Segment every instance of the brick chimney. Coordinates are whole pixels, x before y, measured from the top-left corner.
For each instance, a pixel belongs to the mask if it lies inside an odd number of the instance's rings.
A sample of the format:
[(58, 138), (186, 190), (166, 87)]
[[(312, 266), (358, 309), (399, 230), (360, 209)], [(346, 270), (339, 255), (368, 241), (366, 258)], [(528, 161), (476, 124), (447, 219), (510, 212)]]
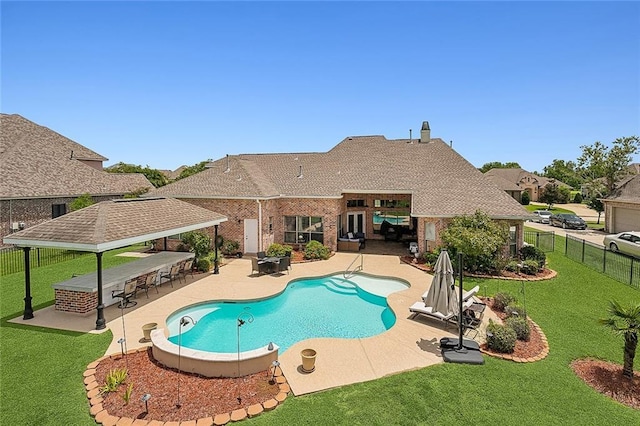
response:
[(430, 129), (428, 121), (424, 121), (422, 124), (421, 132), (420, 143), (429, 143), (431, 139), (430, 134)]

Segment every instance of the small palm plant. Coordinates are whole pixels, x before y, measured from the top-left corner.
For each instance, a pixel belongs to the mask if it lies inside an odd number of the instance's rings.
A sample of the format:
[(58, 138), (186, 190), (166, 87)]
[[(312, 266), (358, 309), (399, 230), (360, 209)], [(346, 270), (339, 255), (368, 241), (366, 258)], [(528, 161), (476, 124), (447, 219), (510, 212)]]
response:
[(633, 366), (638, 340), (638, 334), (640, 330), (640, 304), (625, 307), (616, 301), (611, 301), (608, 311), (610, 317), (599, 321), (618, 335), (622, 335), (625, 339), (624, 352), (624, 356), (623, 375), (628, 378), (632, 379), (634, 374), (633, 370)]

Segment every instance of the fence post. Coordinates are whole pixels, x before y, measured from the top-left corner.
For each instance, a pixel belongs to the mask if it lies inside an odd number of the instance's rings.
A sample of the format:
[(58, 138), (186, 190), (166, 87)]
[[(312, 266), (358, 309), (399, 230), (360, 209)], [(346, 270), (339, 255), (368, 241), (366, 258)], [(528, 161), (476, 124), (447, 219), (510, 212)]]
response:
[(582, 258), (581, 262), (584, 263), (585, 247), (585, 241), (587, 240), (583, 239), (582, 242)]
[(41, 266), (40, 249), (40, 248), (38, 248), (36, 249), (37, 255), (37, 264), (39, 268)]
[(606, 248), (603, 248), (603, 273), (606, 273), (606, 252), (607, 252)]
[(536, 244), (535, 244), (537, 248), (540, 248), (539, 241), (539, 232), (536, 232)]
[(633, 279), (634, 263), (634, 259), (635, 258), (631, 257), (631, 264), (630, 275), (630, 279), (629, 284), (632, 285), (633, 283)]
[(565, 234), (565, 256), (567, 256), (568, 250), (568, 242), (569, 238), (568, 235)]

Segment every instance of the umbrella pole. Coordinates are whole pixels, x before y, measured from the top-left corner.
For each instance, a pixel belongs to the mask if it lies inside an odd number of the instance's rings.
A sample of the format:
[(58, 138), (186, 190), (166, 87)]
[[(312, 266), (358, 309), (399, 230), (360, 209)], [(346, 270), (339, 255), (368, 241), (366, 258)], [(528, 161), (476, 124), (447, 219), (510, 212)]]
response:
[(463, 262), (463, 254), (458, 252), (459, 281), (459, 317), (459, 337), (457, 350), (461, 351), (463, 347), (463, 336), (464, 332), (463, 315)]

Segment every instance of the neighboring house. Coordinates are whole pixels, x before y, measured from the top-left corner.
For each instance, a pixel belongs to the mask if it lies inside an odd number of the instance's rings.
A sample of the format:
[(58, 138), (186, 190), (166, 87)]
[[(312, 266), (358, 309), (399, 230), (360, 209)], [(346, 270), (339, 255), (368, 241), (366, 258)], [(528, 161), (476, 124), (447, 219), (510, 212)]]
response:
[(605, 231), (612, 233), (616, 233), (628, 231), (640, 231), (640, 174), (637, 174), (628, 176), (616, 184), (616, 188), (608, 198), (602, 200), (605, 206)]
[(440, 233), (453, 217), (481, 210), (513, 227), (514, 245), (522, 246), (523, 224), (528, 214), (518, 202), (491, 183), (471, 164), (440, 139), (431, 139), (429, 125), (424, 122), (420, 139), (387, 140), (384, 136), (348, 137), (328, 152), (314, 153), (253, 154), (232, 155), (210, 163), (206, 170), (152, 191), (148, 194), (173, 197), (216, 211), (230, 219), (219, 227), (223, 238), (239, 241), (242, 252), (253, 253), (265, 250), (272, 242), (301, 246), (311, 240), (318, 240), (333, 250), (337, 250), (337, 239), (349, 232), (363, 232), (367, 239), (386, 240), (382, 234), (385, 220), (398, 228), (404, 228), (405, 234), (418, 243), (420, 251), (431, 250), (441, 243)]
[(556, 180), (543, 177), (529, 172), (521, 168), (494, 168), (485, 172), (485, 176), (489, 177), (494, 181), (498, 180), (500, 181), (504, 180), (518, 186), (520, 190), (528, 192), (531, 201), (539, 201), (542, 190), (547, 184), (552, 183), (562, 186), (570, 187), (562, 182)]
[(62, 215), (69, 211), (69, 203), (82, 194), (89, 193), (96, 202), (117, 198), (121, 198), (125, 194), (145, 188), (152, 188), (151, 183), (141, 174), (114, 174), (103, 171), (102, 165), (106, 158), (83, 146), (47, 128), (30, 121), (17, 114), (0, 114), (0, 241), (7, 235), (20, 229), (40, 223)]
[(508, 180), (501, 176), (497, 174), (490, 174), (486, 173), (485, 176), (499, 188), (504, 191), (517, 201), (520, 203), (522, 199), (522, 195), (523, 189), (515, 183)]

